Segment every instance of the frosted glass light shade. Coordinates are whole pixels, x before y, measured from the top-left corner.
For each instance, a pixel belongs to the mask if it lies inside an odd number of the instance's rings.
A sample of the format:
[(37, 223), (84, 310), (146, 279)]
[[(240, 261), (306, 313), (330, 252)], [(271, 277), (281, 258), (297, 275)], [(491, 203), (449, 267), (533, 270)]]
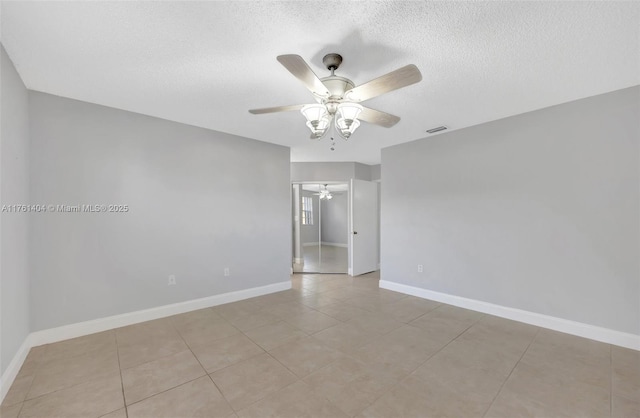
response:
[(309, 104), (311, 105), (306, 105), (301, 109), (301, 113), (304, 115), (308, 122), (315, 126), (320, 123), (323, 118), (328, 118), (328, 113), (325, 105), (319, 104)]
[(338, 105), (337, 109), (338, 119), (344, 119), (347, 124), (350, 125), (352, 121), (356, 120), (363, 108), (361, 105), (354, 103), (350, 103), (342, 103)]

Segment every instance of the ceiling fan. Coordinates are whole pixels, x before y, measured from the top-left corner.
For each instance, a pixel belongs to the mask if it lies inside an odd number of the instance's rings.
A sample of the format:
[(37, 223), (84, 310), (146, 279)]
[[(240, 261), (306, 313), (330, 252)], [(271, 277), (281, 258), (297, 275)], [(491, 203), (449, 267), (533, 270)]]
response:
[(328, 184), (324, 184), (319, 186), (319, 191), (318, 193), (314, 193), (314, 195), (318, 195), (320, 200), (330, 200), (332, 199), (334, 195), (340, 195), (343, 193), (335, 192), (331, 192), (328, 187)]
[(422, 75), (416, 66), (412, 64), (403, 67), (363, 84), (357, 86), (349, 79), (334, 74), (342, 62), (342, 56), (336, 53), (331, 53), (324, 56), (323, 63), (327, 69), (331, 71), (331, 75), (320, 79), (311, 69), (301, 56), (295, 55), (280, 55), (276, 59), (308, 88), (315, 97), (316, 104), (282, 106), (248, 110), (253, 114), (260, 114), (300, 110), (307, 120), (306, 126), (311, 130), (311, 139), (321, 139), (329, 129), (333, 120), (337, 133), (345, 139), (349, 138), (360, 125), (360, 120), (388, 128), (392, 127), (401, 119), (397, 116), (359, 105), (359, 103), (421, 81)]

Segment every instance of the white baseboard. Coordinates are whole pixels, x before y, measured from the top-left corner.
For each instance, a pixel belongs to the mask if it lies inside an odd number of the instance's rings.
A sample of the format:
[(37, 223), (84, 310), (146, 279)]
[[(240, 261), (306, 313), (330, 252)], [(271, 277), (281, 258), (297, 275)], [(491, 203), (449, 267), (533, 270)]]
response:
[(325, 241), (321, 242), (322, 245), (338, 247), (345, 248), (349, 247), (348, 246), (347, 244), (342, 243), (324, 242)]
[(2, 403), (12, 384), (19, 372), (30, 350), (34, 345), (32, 344), (31, 333), (25, 339), (6, 369), (0, 379), (0, 403)]
[(380, 288), (395, 291), (422, 298), (436, 301), (525, 323), (607, 343), (640, 351), (640, 335), (632, 334), (560, 318), (490, 303), (416, 287), (388, 281), (380, 280), (379, 284)]
[(116, 328), (205, 308), (237, 301), (290, 289), (291, 280), (283, 282), (206, 297), (118, 315), (77, 323), (30, 333), (25, 340), (0, 379), (0, 403), (1, 403), (18, 373), (31, 348), (41, 345), (83, 336)]
[(318, 246), (319, 244), (319, 242), (307, 242), (302, 244), (303, 247)]
[(304, 261), (304, 259), (302, 258), (294, 258), (294, 263), (297, 264), (302, 264)]

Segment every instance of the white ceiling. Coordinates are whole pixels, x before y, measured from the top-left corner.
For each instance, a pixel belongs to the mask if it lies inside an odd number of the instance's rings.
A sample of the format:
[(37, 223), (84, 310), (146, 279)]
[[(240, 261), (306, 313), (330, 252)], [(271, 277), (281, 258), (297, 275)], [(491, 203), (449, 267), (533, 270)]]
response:
[[(640, 2), (335, 2), (327, 0), (298, 2), (149, 2), (127, 1), (99, 2), (79, 1), (61, 2), (1, 1), (1, 39), (28, 88), (289, 146), (293, 161), (355, 161), (370, 164), (379, 163), (382, 147), (426, 137), (425, 130), (442, 124), (457, 129), (557, 104), (640, 84)], [(327, 52), (339, 52), (345, 59), (337, 73), (360, 84), (407, 64), (415, 63), (423, 74), (423, 82), (366, 102), (367, 106), (398, 115), (403, 119), (390, 130), (364, 123), (349, 142), (337, 138), (335, 151), (330, 151), (329, 141), (312, 142), (300, 112), (251, 116), (247, 109), (313, 102), (311, 94), (275, 60), (278, 54), (300, 54), (321, 78), (329, 74), (320, 61)]]

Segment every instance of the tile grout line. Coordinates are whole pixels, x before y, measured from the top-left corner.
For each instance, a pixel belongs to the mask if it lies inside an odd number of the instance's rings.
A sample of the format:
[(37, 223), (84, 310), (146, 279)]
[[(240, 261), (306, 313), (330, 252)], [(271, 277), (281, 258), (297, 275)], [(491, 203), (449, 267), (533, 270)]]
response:
[(117, 333), (115, 329), (113, 332), (114, 333), (114, 337), (116, 344), (116, 349), (118, 361), (118, 367), (121, 381), (121, 385), (125, 414), (126, 418), (128, 418), (128, 411), (125, 394), (124, 391), (124, 384), (122, 374), (122, 368), (120, 363), (119, 346), (118, 342)]
[(609, 352), (610, 370), (609, 377), (610, 399), (610, 406), (609, 404), (610, 409), (609, 416), (612, 416), (613, 410), (613, 372), (614, 374), (613, 367), (613, 361), (612, 357), (613, 357), (612, 351), (613, 351), (612, 345), (609, 345)]
[(536, 333), (523, 352), (516, 363), (515, 363), (510, 372), (504, 380), (501, 385), (499, 389), (489, 405), (482, 416), (485, 417), (488, 412), (501, 392), (504, 386), (512, 374), (515, 369), (527, 352), (531, 346), (535, 341), (540, 332), (540, 327), (535, 327), (537, 328)]
[[(416, 367), (403, 378), (393, 385), (382, 394), (378, 396), (366, 407), (359, 412), (360, 414), (365, 410), (370, 407), (374, 404), (381, 398), (385, 395), (390, 392), (406, 380), (419, 368), (439, 353), (456, 340), (463, 334), (468, 330), (479, 322), (482, 318), (482, 316), (477, 320), (475, 321), (462, 331), (455, 337), (446, 344), (436, 351), (425, 360), (417, 365)], [(436, 308), (420, 316), (428, 315), (428, 313), (433, 312)], [(420, 329), (419, 327), (414, 326), (415, 328)], [(439, 306), (445, 306), (443, 304)]]

